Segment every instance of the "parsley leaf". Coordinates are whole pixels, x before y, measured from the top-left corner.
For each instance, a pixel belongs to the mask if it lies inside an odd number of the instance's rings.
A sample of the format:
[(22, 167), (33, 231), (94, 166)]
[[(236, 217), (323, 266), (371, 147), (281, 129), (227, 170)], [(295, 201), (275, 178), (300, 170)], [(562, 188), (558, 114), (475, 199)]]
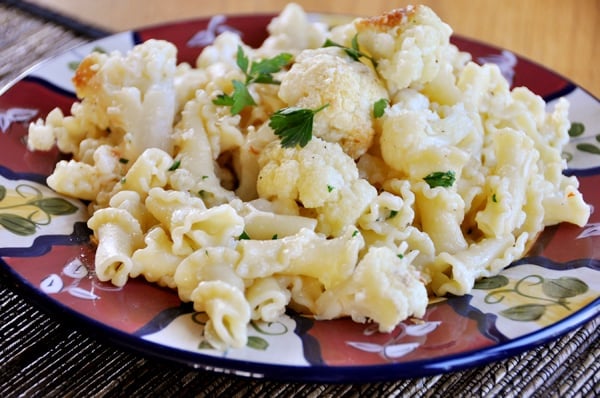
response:
[(279, 84), (279, 81), (273, 79), (272, 74), (277, 72), (290, 63), (293, 57), (290, 53), (282, 53), (272, 58), (260, 60), (260, 61), (251, 63), (249, 77), (252, 82), (270, 84)]
[(289, 107), (280, 109), (273, 114), (270, 118), (269, 126), (273, 129), (275, 134), (281, 138), (281, 147), (294, 147), (298, 145), (303, 148), (311, 140), (314, 115), (329, 105), (329, 103), (316, 109), (310, 109), (295, 107)]
[(173, 164), (168, 168), (168, 171), (173, 171), (177, 170), (180, 166), (181, 165), (181, 161), (179, 160), (175, 160)]
[(455, 177), (455, 172), (450, 170), (445, 172), (437, 171), (439, 172), (433, 172), (423, 178), (428, 184), (431, 188), (438, 187), (450, 187), (454, 184), (456, 176)]
[(361, 57), (363, 57), (369, 60), (376, 69), (377, 63), (375, 59), (365, 53), (361, 52), (359, 48), (358, 41), (358, 33), (351, 40), (351, 47), (347, 47), (337, 43), (327, 38), (322, 47), (338, 47), (344, 50), (347, 55), (354, 60), (359, 62)]
[(241, 45), (238, 45), (237, 49), (236, 58), (236, 62), (237, 66), (241, 69), (244, 74), (247, 75), (250, 63), (249, 59), (246, 54), (245, 54)]
[(256, 105), (256, 103), (250, 94), (246, 85), (239, 81), (233, 80), (234, 91), (232, 97), (233, 99), (233, 103), (231, 107), (231, 114), (235, 115), (241, 112), (245, 106), (249, 106)]
[(290, 53), (282, 53), (270, 59), (265, 59), (255, 62), (251, 61), (245, 53), (242, 46), (238, 46), (236, 56), (236, 63), (245, 76), (245, 81), (233, 80), (232, 82), (234, 89), (231, 94), (220, 93), (212, 102), (216, 105), (230, 106), (232, 115), (237, 115), (247, 106), (252, 106), (256, 104), (249, 91), (248, 86), (253, 83), (272, 84), (280, 84), (272, 75), (277, 72), (290, 63), (293, 57)]

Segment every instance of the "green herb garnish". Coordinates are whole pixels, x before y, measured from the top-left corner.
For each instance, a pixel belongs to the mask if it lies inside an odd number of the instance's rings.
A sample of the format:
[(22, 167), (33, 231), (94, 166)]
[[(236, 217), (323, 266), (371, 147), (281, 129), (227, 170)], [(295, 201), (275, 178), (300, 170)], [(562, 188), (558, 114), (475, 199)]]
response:
[(289, 107), (280, 109), (273, 114), (270, 118), (269, 126), (273, 129), (275, 134), (281, 138), (281, 147), (294, 147), (298, 145), (303, 148), (311, 140), (312, 136), (313, 123), (314, 115), (329, 105), (327, 104), (315, 109), (310, 109), (295, 107)]
[(454, 171), (448, 171), (444, 172), (433, 172), (423, 178), (428, 184), (431, 188), (438, 187), (450, 187), (454, 184), (456, 176)]
[(374, 103), (373, 110), (373, 114), (374, 118), (379, 118), (383, 116), (388, 105), (388, 100), (384, 98), (380, 99)]
[(246, 106), (252, 106), (256, 105), (256, 103), (249, 92), (247, 86), (243, 83), (237, 80), (233, 80), (232, 82), (234, 89), (233, 93), (230, 95), (224, 94), (220, 94), (213, 100), (213, 104), (218, 105), (226, 106), (230, 106), (232, 115), (236, 115), (240, 113)]
[(181, 161), (179, 160), (175, 160), (173, 164), (168, 168), (168, 171), (174, 171), (180, 167), (181, 163)]
[(369, 60), (376, 69), (378, 63), (370, 56), (360, 51), (358, 43), (358, 34), (356, 34), (352, 39), (351, 43), (351, 47), (347, 47), (332, 41), (333, 40), (327, 39), (323, 45), (323, 47), (338, 47), (344, 50), (344, 51), (349, 57), (358, 62), (360, 62), (360, 58), (363, 57)]
[(249, 235), (248, 235), (246, 231), (243, 231), (241, 235), (237, 238), (240, 240), (249, 240), (251, 239)]
[(277, 72), (290, 63), (293, 57), (290, 53), (282, 53), (272, 58), (262, 60), (255, 62), (251, 62), (241, 46), (238, 46), (236, 58), (236, 64), (241, 69), (245, 76), (245, 81), (233, 80), (232, 82), (234, 90), (231, 94), (220, 93), (213, 101), (214, 105), (230, 106), (232, 115), (238, 114), (247, 106), (257, 105), (248, 90), (248, 86), (253, 83), (272, 84), (279, 84), (280, 82), (275, 79), (272, 74)]

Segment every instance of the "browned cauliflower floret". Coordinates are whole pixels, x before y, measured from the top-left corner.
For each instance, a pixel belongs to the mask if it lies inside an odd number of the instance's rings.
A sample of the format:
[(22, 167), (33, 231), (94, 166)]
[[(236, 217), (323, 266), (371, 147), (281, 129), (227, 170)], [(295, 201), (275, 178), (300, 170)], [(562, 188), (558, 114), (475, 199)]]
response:
[(373, 104), (383, 98), (388, 99), (388, 93), (379, 82), (375, 72), (363, 63), (352, 60), (340, 48), (321, 48), (314, 50), (306, 50), (300, 53), (290, 71), (283, 77), (278, 95), (290, 106), (314, 109), (329, 104), (325, 110), (316, 114), (314, 120), (313, 135), (330, 142), (339, 143), (347, 154), (356, 159), (370, 147), (375, 133), (373, 121)]
[(100, 128), (122, 131), (131, 144), (122, 155), (134, 159), (146, 148), (154, 147), (170, 151), (170, 137), (176, 109), (176, 96), (174, 84), (174, 78), (176, 70), (176, 47), (171, 43), (159, 40), (149, 40), (133, 48), (126, 56), (118, 52), (107, 54), (95, 52), (84, 58), (77, 70), (73, 80), (78, 98), (82, 98), (80, 116), (89, 120)]
[(423, 84), (432, 81), (443, 67), (443, 62), (447, 48), (451, 45), (449, 41), (452, 29), (445, 23), (427, 6), (410, 7), (397, 9), (376, 17), (355, 20), (358, 42), (361, 50), (370, 54), (378, 62), (377, 71), (385, 81), (389, 90), (392, 95), (399, 90), (415, 84)]

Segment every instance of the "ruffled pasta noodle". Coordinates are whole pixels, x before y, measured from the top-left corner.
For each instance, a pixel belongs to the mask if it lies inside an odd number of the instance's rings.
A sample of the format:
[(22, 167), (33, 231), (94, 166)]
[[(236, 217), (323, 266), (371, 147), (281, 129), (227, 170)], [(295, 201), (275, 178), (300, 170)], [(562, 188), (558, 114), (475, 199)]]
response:
[[(73, 80), (79, 98), (67, 116), (57, 108), (29, 126), (28, 145), (33, 150), (58, 149), (73, 156), (58, 163), (47, 184), (58, 192), (89, 201), (89, 226), (97, 243), (95, 268), (98, 279), (122, 286), (136, 276), (177, 291), (180, 299), (209, 315), (202, 338), (218, 350), (245, 346), (249, 321), (274, 322), (289, 308), (318, 319), (350, 317), (357, 322), (376, 322), (381, 332), (390, 332), (406, 318), (423, 316), (430, 296), (469, 293), (478, 278), (494, 275), (520, 257), (544, 227), (566, 221), (582, 227), (591, 213), (578, 188), (577, 178), (563, 175), (566, 164), (560, 153), (568, 140), (568, 102), (561, 98), (550, 112), (542, 99), (523, 86), (511, 89), (495, 65), (479, 65), (450, 43), (451, 28), (425, 5), (395, 10), (374, 18), (359, 18), (332, 28), (310, 20), (300, 6), (291, 3), (268, 26), (269, 36), (259, 48), (249, 47), (236, 33), (224, 32), (200, 53), (195, 64), (176, 64), (176, 47), (158, 39), (141, 43), (128, 53), (89, 54), (80, 65)], [(238, 48), (252, 61), (274, 57), (285, 51), (293, 56), (291, 64), (273, 74), (280, 84), (251, 83), (246, 87), (255, 104), (233, 116), (230, 107), (213, 102), (219, 95), (232, 93), (235, 81), (246, 80), (236, 61)], [(317, 108), (328, 105), (314, 115), (312, 137), (306, 146), (284, 147), (268, 122), (272, 114), (283, 107)], [(433, 184), (427, 179), (436, 173), (453, 177), (448, 184)], [(363, 56), (352, 59), (342, 47), (357, 46)], [(384, 102), (385, 108), (376, 116), (373, 106)], [(324, 47), (327, 38), (340, 46)]]

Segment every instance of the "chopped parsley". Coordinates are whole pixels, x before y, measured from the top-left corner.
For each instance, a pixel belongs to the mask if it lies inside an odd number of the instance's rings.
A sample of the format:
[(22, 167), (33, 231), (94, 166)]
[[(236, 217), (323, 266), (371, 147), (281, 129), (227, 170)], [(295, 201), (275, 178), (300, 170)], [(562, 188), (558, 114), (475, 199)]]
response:
[(374, 103), (373, 110), (373, 114), (374, 118), (379, 118), (383, 116), (388, 105), (389, 101), (385, 98), (381, 98)]
[(173, 171), (177, 170), (180, 166), (181, 165), (181, 161), (179, 160), (175, 160), (173, 164), (168, 168), (168, 171)]
[(232, 115), (239, 114), (245, 107), (256, 105), (256, 103), (249, 92), (248, 87), (251, 83), (274, 84), (281, 83), (275, 79), (273, 75), (291, 62), (293, 56), (288, 53), (282, 53), (272, 58), (262, 60), (254, 62), (249, 60), (242, 47), (238, 46), (236, 57), (236, 63), (245, 76), (245, 81), (232, 80), (233, 90), (231, 94), (220, 93), (213, 101), (214, 105), (230, 106)]
[(389, 215), (388, 218), (389, 219), (391, 219), (398, 215), (398, 210), (391, 210)]
[(122, 164), (127, 164), (129, 161), (129, 159), (124, 158), (120, 158), (119, 161)]
[(332, 192), (334, 189), (335, 188), (331, 185), (327, 185), (327, 188), (328, 192)]
[(450, 187), (454, 184), (456, 177), (455, 172), (450, 170), (445, 172), (437, 171), (439, 172), (433, 172), (423, 178), (428, 184), (431, 188), (438, 187)]
[(248, 235), (246, 231), (243, 231), (241, 235), (238, 238), (238, 240), (249, 240), (251, 239), (249, 235)]
[(310, 109), (295, 107), (289, 107), (280, 109), (271, 115), (269, 125), (277, 136), (281, 138), (281, 147), (294, 147), (298, 145), (302, 147), (306, 146), (312, 137), (313, 121), (314, 115), (329, 105), (327, 104), (315, 109)]

